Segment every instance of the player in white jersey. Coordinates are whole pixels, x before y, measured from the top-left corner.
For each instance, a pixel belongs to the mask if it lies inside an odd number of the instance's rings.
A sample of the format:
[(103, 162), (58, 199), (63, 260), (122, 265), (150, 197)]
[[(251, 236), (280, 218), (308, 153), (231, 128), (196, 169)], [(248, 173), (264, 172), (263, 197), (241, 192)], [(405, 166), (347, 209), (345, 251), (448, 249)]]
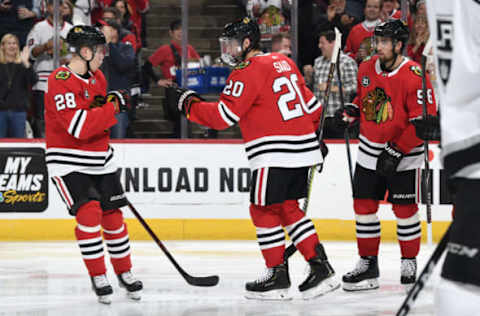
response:
[(439, 77), (439, 85), (441, 121), (442, 155), (445, 170), (454, 193), (455, 217), (451, 227), (446, 257), (441, 274), (442, 278), (435, 295), (436, 316), (478, 315), (480, 311), (480, 231), (478, 227), (480, 220), (480, 213), (477, 196), (480, 191), (480, 90), (477, 85), (480, 78), (480, 0), (463, 0), (459, 1), (445, 0), (429, 0), (427, 4), (431, 34), (435, 49), (435, 56)]

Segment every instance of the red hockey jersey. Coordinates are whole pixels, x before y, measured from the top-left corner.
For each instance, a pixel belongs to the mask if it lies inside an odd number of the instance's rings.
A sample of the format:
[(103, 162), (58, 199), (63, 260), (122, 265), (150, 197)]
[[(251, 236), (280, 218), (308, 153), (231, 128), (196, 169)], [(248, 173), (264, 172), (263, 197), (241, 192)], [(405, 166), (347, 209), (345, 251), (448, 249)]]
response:
[(321, 106), (313, 94), (306, 86), (303, 78), (293, 61), (281, 54), (274, 53), (253, 56), (236, 67), (227, 79), (226, 85), (221, 94), (219, 102), (199, 102), (192, 105), (189, 119), (200, 124), (216, 129), (224, 129), (238, 123), (245, 143), (246, 153), (252, 169), (256, 169), (264, 167), (286, 167), (291, 168), (311, 166), (322, 161), (319, 145), (315, 132), (321, 112)]
[(109, 145), (109, 128), (116, 124), (114, 104), (110, 103), (91, 109), (90, 106), (95, 102), (95, 98), (105, 97), (107, 84), (103, 73), (99, 70), (92, 74), (88, 80), (79, 76), (67, 67), (63, 66), (54, 70), (48, 79), (48, 90), (45, 95), (46, 161), (50, 176), (61, 176), (75, 171), (90, 174), (102, 174), (115, 172), (116, 168), (112, 162), (113, 150)]
[(346, 43), (344, 50), (345, 53), (354, 59), (355, 59), (360, 46), (364, 39), (368, 38), (373, 36), (374, 32), (374, 27), (368, 28), (365, 23), (362, 22), (354, 26), (349, 33), (347, 38)]
[[(387, 142), (391, 142), (397, 148), (405, 154), (397, 169), (399, 171), (414, 169), (421, 167), (423, 160), (423, 143), (415, 134), (415, 129), (410, 120), (422, 116), (423, 109), (422, 104), (423, 93), (422, 88), (422, 71), (417, 63), (406, 58), (397, 69), (391, 72), (382, 72), (377, 55), (369, 60), (364, 62), (359, 66), (357, 96), (353, 102), (359, 106), (361, 115), (360, 120), (360, 141), (357, 161), (361, 166), (375, 171), (377, 158)], [(426, 100), (429, 114), (436, 114), (436, 103), (429, 77), (427, 76), (427, 95)]]

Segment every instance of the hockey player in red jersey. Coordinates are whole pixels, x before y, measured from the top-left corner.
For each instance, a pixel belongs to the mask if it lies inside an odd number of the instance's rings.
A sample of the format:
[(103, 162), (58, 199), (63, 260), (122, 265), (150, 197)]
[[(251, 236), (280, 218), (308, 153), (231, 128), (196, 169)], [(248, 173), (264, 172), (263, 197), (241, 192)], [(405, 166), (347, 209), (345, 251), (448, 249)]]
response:
[(106, 93), (107, 84), (104, 75), (99, 69), (106, 52), (105, 36), (95, 27), (79, 25), (72, 28), (66, 38), (73, 56), (69, 65), (57, 68), (48, 78), (48, 90), (45, 97), (46, 145), (46, 161), (50, 175), (70, 214), (76, 218), (77, 224), (75, 234), (83, 259), (91, 279), (93, 289), (98, 297), (99, 302), (109, 304), (113, 290), (107, 278), (101, 229), (103, 228), (103, 234), (114, 270), (118, 278), (120, 287), (125, 288), (129, 297), (136, 300), (140, 299), (140, 292), (143, 286), (141, 281), (136, 280), (131, 273), (130, 245), (127, 229), (120, 208), (128, 204), (113, 161), (113, 148), (109, 146), (109, 128), (116, 123), (115, 114), (126, 110), (126, 94), (122, 91), (113, 91)]
[(340, 283), (334, 279), (334, 271), (327, 259), (323, 246), (319, 241), (313, 224), (300, 209), (297, 200), (307, 195), (307, 178), (309, 167), (321, 163), (323, 158), (315, 132), (321, 112), (321, 106), (312, 93), (306, 86), (304, 80), (294, 62), (284, 55), (276, 53), (264, 54), (259, 50), (260, 33), (257, 24), (248, 18), (243, 19), (226, 25), (220, 40), (222, 58), (225, 62), (235, 67), (229, 77), (218, 102), (205, 102), (198, 97), (194, 91), (178, 88), (178, 108), (190, 120), (215, 129), (224, 129), (238, 123), (244, 139), (246, 153), (253, 173), (250, 195), (250, 214), (256, 230), (258, 242), (267, 267), (267, 274), (257, 280), (246, 284), (246, 297), (254, 299), (290, 299), (288, 292), (290, 285), (288, 266), (284, 261), (285, 239), (284, 228), (309, 264), (310, 273), (299, 289), (305, 299), (315, 297), (337, 289)]
[(427, 95), (423, 96), (422, 87), (422, 73), (419, 65), (400, 55), (408, 38), (408, 28), (399, 19), (381, 23), (374, 30), (377, 54), (359, 67), (357, 96), (353, 103), (347, 106), (343, 113), (338, 113), (339, 122), (352, 122), (356, 120), (360, 122), (359, 148), (354, 177), (354, 188), (353, 192), (357, 242), (360, 259), (355, 269), (343, 276), (343, 288), (347, 291), (369, 290), (378, 288), (379, 271), (377, 258), (380, 240), (380, 222), (377, 216), (379, 201), (383, 199), (387, 190), (389, 202), (397, 219), (397, 234), (401, 251), (401, 282), (407, 290), (414, 284), (416, 276), (416, 257), (419, 251), (421, 238), (421, 227), (417, 207), (420, 185), (420, 169), (423, 163), (423, 143), (415, 134), (415, 128), (411, 121), (422, 116), (422, 98), (425, 97), (429, 114), (436, 114), (435, 100), (429, 78), (427, 78)]

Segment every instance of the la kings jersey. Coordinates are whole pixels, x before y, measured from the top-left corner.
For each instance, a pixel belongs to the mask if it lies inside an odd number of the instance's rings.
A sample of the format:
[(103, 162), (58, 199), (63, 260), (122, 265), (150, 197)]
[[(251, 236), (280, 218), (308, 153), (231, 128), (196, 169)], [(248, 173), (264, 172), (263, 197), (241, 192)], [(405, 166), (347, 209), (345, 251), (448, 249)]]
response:
[[(415, 62), (405, 58), (398, 68), (391, 72), (383, 72), (377, 55), (364, 62), (360, 66), (358, 74), (358, 81), (357, 96), (353, 102), (360, 108), (360, 122), (359, 149), (357, 157), (358, 164), (365, 168), (372, 170), (376, 169), (377, 159), (388, 141), (405, 154), (396, 171), (412, 170), (421, 167), (423, 160), (423, 143), (415, 134), (415, 129), (410, 120), (422, 116), (422, 73), (419, 65)], [(426, 100), (429, 114), (436, 114), (436, 105), (430, 80), (427, 76), (427, 96)]]
[[(47, 78), (54, 69), (54, 64), (53, 57), (46, 52), (45, 52), (35, 58), (32, 54), (32, 50), (35, 46), (44, 44), (53, 38), (54, 32), (53, 26), (48, 19), (36, 23), (28, 35), (27, 39), (27, 43), (31, 58), (35, 61), (33, 67), (39, 78), (38, 82), (32, 87), (35, 90), (46, 91), (47, 87)], [(69, 23), (64, 21), (59, 34), (60, 38), (66, 39), (68, 33), (73, 26)]]
[(477, 85), (480, 78), (480, 1), (474, 0), (451, 1), (447, 0), (438, 0), (434, 1), (427, 1), (427, 10), (429, 17), (430, 29), (435, 49), (435, 59), (440, 79), (439, 83), (441, 120), (442, 154), (445, 169), (448, 175), (470, 178), (480, 178), (480, 90)]
[(50, 176), (62, 176), (75, 171), (88, 174), (101, 174), (112, 173), (116, 171), (116, 165), (112, 162), (113, 150), (109, 145), (110, 138), (108, 129), (116, 123), (114, 104), (110, 103), (90, 109), (91, 104), (95, 102), (95, 98), (105, 97), (107, 84), (103, 73), (99, 70), (90, 74), (90, 78), (85, 79), (77, 75), (67, 67), (63, 66), (52, 72), (48, 79), (48, 90), (45, 95), (46, 162)]
[(202, 102), (194, 103), (191, 109), (189, 119), (200, 124), (217, 129), (224, 129), (238, 123), (241, 130), (249, 163), (252, 170), (265, 167), (278, 167), (293, 168), (310, 166), (320, 163), (322, 159), (315, 131), (319, 119), (321, 106), (313, 94), (306, 86), (303, 78), (295, 64), (286, 56), (276, 53), (253, 56), (235, 68), (227, 79), (227, 83), (217, 103), (211, 102)]

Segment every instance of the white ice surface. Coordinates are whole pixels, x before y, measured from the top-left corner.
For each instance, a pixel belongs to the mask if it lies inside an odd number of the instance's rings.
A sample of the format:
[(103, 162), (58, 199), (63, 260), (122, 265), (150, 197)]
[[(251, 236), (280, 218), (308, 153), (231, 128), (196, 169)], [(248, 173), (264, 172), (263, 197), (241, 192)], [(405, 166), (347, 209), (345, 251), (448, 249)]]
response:
[[(322, 297), (307, 301), (301, 300), (297, 287), (305, 276), (305, 260), (297, 253), (290, 259), (290, 271), (294, 300), (285, 302), (252, 301), (243, 298), (244, 283), (260, 276), (265, 268), (256, 241), (168, 241), (164, 243), (174, 257), (187, 272), (195, 276), (220, 275), (219, 285), (210, 288), (192, 287), (185, 282), (154, 242), (132, 242), (133, 273), (145, 283), (141, 302), (129, 301), (119, 286), (107, 258), (108, 275), (114, 289), (113, 301), (110, 306), (99, 304), (93, 292), (77, 246), (74, 241), (62, 242), (18, 242), (0, 243), (0, 315), (74, 316), (101, 315), (144, 316), (148, 315), (227, 316), (381, 316), (394, 315), (406, 295), (399, 283), (400, 253), (398, 245), (393, 243), (382, 243), (380, 247), (379, 263), (381, 276), (379, 290), (359, 293), (347, 293), (341, 289)], [(356, 243), (347, 242), (324, 242), (327, 254), (339, 278), (355, 266), (357, 259)], [(415, 309), (409, 314), (413, 316), (433, 315), (433, 286), (438, 280), (440, 264), (433, 277), (416, 302)], [(418, 258), (419, 274), (433, 250), (423, 244)]]

